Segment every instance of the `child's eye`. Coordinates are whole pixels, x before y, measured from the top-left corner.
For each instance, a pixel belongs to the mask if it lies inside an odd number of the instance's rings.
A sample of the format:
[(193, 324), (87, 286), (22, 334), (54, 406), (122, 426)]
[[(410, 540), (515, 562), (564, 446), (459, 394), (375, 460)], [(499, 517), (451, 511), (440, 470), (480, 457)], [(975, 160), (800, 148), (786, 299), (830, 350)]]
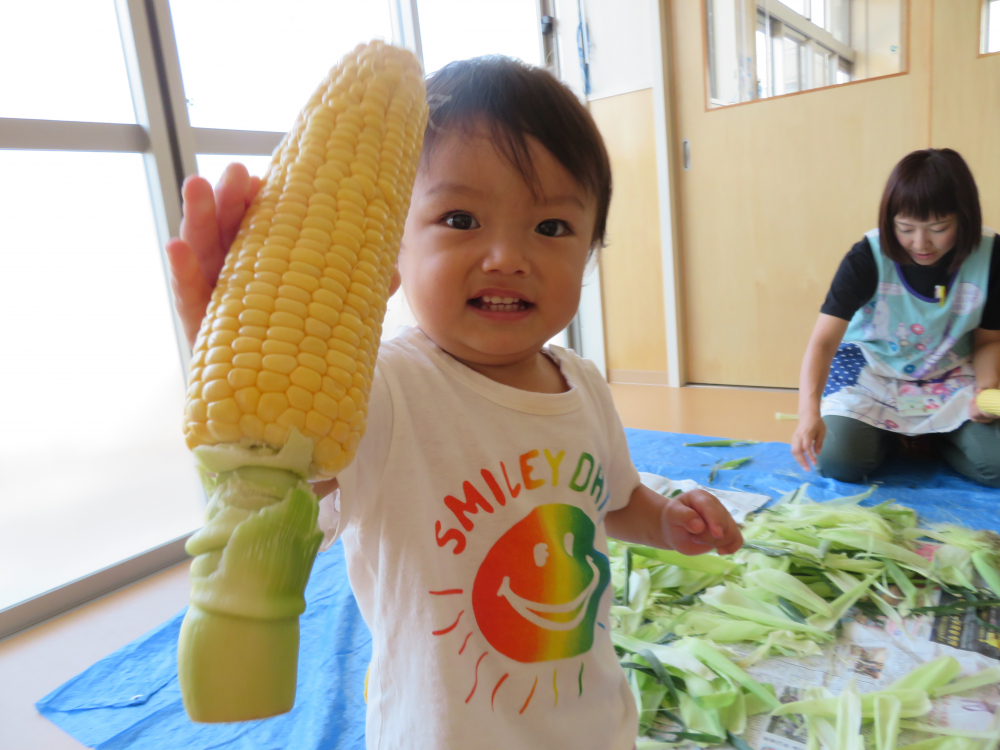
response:
[(545, 236), (554, 237), (563, 236), (572, 233), (567, 223), (561, 220), (551, 219), (543, 221), (536, 226), (536, 232)]
[(450, 227), (460, 230), (469, 230), (481, 227), (474, 217), (466, 213), (456, 213), (449, 216), (445, 219), (445, 224)]

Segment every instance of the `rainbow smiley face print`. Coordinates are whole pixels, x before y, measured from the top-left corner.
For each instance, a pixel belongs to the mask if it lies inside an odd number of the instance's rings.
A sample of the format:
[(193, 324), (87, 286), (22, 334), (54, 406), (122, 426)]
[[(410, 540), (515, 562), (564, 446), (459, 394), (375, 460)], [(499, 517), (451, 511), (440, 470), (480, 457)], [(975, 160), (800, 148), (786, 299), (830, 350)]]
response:
[(594, 548), (595, 525), (582, 509), (566, 504), (548, 504), (536, 508), (507, 531), (492, 547), (478, 570), (472, 592), (473, 611), (481, 633), (496, 650), (517, 662), (532, 663), (573, 657), (587, 652), (593, 644), (595, 623), (600, 599), (610, 580), (609, 559)]

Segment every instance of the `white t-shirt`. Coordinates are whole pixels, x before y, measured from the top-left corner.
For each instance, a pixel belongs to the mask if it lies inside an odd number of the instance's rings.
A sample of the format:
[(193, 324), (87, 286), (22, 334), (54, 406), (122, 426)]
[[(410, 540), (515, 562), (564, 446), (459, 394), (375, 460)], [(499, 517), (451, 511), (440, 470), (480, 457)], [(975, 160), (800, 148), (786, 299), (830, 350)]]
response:
[(609, 615), (612, 592), (603, 519), (608, 512), (625, 506), (639, 481), (606, 383), (592, 363), (556, 346), (551, 351), (571, 389), (558, 395), (526, 392), (491, 381), (446, 354), (415, 328), (381, 345), (369, 403), (367, 432), (353, 464), (341, 473), (338, 509), (326, 498), (320, 512), (328, 543), (342, 534), (351, 585), (374, 640), (367, 696), (367, 747), (371, 749), (530, 749), (629, 750), (637, 733), (636, 707), (611, 644)]

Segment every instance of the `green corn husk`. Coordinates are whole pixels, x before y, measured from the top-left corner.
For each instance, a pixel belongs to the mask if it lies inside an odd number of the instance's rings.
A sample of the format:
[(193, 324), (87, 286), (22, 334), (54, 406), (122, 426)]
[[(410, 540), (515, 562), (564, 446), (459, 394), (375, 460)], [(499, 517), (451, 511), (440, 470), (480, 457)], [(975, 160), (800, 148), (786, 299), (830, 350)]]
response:
[[(611, 609), (615, 645), (638, 654), (651, 648), (675, 682), (678, 699), (671, 699), (649, 666), (629, 679), (651, 721), (668, 711), (683, 723), (679, 705), (683, 700), (692, 727), (683, 727), (668, 739), (704, 745), (720, 744), (719, 729), (740, 734), (748, 716), (777, 708), (776, 715), (801, 712), (810, 733), (807, 748), (838, 748), (837, 742), (858, 743), (857, 716), (850, 696), (833, 697), (821, 688), (807, 688), (804, 700), (780, 707), (771, 686), (762, 685), (757, 695), (724, 667), (692, 657), (698, 641), (714, 655), (751, 680), (743, 669), (775, 653), (800, 657), (818, 653), (853, 607), (864, 605), (867, 615), (873, 609), (902, 626), (907, 613), (955, 614), (1000, 604), (971, 586), (980, 579), (1000, 591), (1000, 541), (993, 535), (952, 527), (917, 528), (916, 514), (889, 501), (873, 507), (859, 506), (873, 491), (821, 504), (809, 500), (805, 484), (763, 511), (750, 516), (744, 526), (745, 547), (732, 556), (702, 555), (697, 557), (612, 542), (612, 580), (618, 604)], [(952, 695), (1000, 681), (1000, 668), (958, 679), (954, 661), (940, 659), (923, 666), (885, 690), (856, 697), (862, 722), (878, 722), (871, 740), (877, 748), (893, 748), (899, 722), (919, 722), (932, 709), (931, 697)], [(963, 599), (938, 607), (928, 607), (940, 583), (971, 592)], [(976, 741), (975, 750), (986, 750), (978, 738), (943, 736), (933, 747), (966, 750), (966, 743)], [(944, 543), (931, 561), (914, 552), (922, 535)], [(739, 660), (713, 643), (755, 643), (755, 647)], [(627, 550), (633, 564), (627, 587), (623, 550)], [(694, 663), (712, 670), (688, 673)], [(648, 663), (638, 655), (632, 658), (638, 666)]]
[(931, 694), (935, 697), (939, 697), (966, 692), (977, 689), (986, 685), (1000, 683), (1000, 667), (991, 667), (962, 679), (932, 689)]

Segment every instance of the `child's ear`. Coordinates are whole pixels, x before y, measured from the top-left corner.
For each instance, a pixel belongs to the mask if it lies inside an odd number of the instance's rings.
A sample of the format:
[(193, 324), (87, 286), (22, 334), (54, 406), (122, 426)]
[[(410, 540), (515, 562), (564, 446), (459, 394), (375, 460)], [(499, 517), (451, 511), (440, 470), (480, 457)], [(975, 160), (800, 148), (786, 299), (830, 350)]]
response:
[(401, 283), (401, 276), (397, 265), (394, 269), (390, 282), (389, 291), (389, 297), (393, 296), (400, 287)]

